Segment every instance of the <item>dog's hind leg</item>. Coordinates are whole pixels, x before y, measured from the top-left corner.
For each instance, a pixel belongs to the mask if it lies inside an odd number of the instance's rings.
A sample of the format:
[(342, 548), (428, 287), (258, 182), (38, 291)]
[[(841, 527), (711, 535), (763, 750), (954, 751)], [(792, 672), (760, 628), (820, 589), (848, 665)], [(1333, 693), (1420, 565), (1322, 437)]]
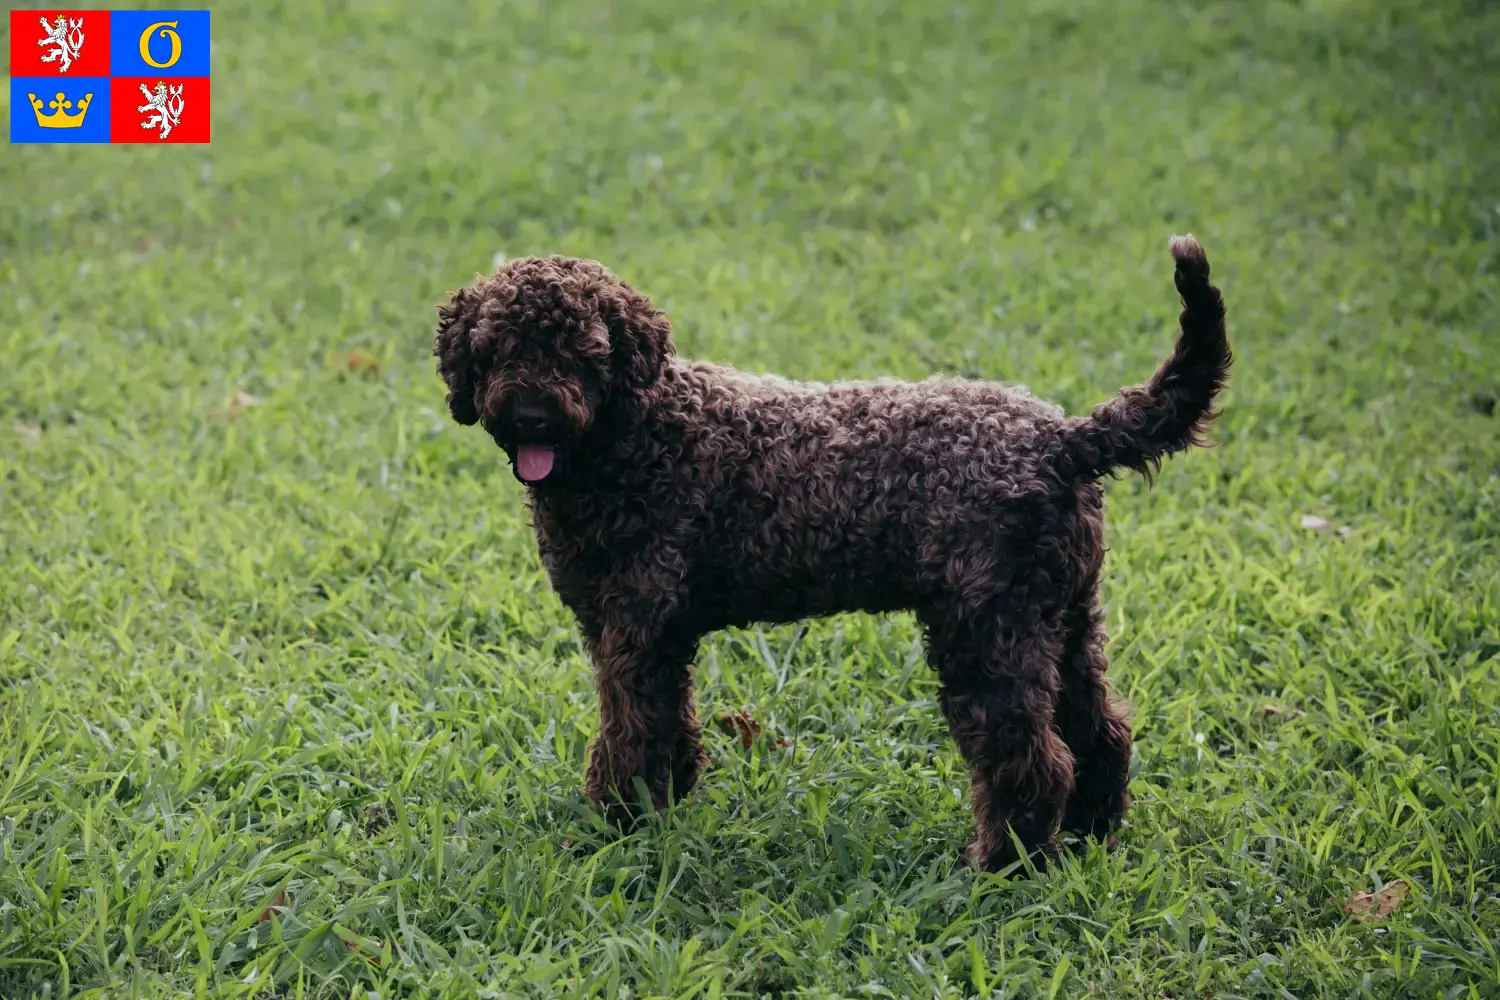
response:
[(1065, 621), (1067, 631), (1060, 665), (1061, 685), (1055, 722), (1074, 757), (1074, 785), (1063, 820), (1064, 829), (1102, 838), (1129, 807), (1128, 775), (1133, 737), (1129, 717), (1113, 697), (1106, 675), (1104, 615), (1092, 591), (1068, 611)]
[(647, 645), (632, 638), (628, 630), (607, 625), (596, 629), (585, 628), (586, 639), (593, 661), (601, 715), (600, 731), (591, 744), (585, 791), (614, 821), (628, 821), (636, 816), (641, 802), (634, 779), (643, 780), (654, 808), (663, 810), (673, 797), (689, 793), (706, 761), (694, 699), (691, 660), (697, 648), (698, 636), (684, 633), (666, 635)]
[(1058, 660), (1062, 647), (1061, 628), (1055, 623), (1037, 621), (1021, 623), (992, 614), (923, 616), (928, 627), (928, 655), (941, 676), (941, 704), (954, 738), (972, 770), (971, 797), (977, 836), (967, 853), (974, 865), (989, 870), (1000, 869), (1019, 858), (1011, 832), (1042, 866), (1057, 849), (1055, 837), (1073, 780), (1072, 756), (1053, 725), (1059, 683)]

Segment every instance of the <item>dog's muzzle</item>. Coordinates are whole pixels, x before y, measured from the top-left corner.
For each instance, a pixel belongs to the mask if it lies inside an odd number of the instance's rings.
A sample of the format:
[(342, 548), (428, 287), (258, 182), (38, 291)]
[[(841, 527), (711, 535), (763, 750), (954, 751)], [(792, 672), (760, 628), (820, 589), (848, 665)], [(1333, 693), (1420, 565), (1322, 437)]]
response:
[(512, 424), (516, 439), (513, 461), (518, 478), (527, 483), (540, 482), (553, 472), (556, 454), (555, 446), (551, 441), (557, 429), (557, 420), (547, 407), (530, 401), (517, 402), (512, 413)]

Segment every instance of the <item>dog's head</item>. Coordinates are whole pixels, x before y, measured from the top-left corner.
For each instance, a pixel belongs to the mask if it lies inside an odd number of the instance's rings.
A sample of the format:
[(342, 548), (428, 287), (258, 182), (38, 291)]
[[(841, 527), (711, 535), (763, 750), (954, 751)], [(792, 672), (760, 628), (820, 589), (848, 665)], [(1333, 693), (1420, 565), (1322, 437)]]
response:
[(449, 388), (448, 403), (455, 420), (467, 426), (479, 422), (506, 452), (518, 479), (531, 484), (559, 477), (609, 404), (623, 402), (619, 415), (630, 416), (629, 405), (654, 384), (673, 351), (668, 321), (649, 301), (594, 261), (555, 257), (517, 259), (502, 266), (491, 276), (456, 292), (449, 303), (441, 307), (435, 347), (439, 371)]

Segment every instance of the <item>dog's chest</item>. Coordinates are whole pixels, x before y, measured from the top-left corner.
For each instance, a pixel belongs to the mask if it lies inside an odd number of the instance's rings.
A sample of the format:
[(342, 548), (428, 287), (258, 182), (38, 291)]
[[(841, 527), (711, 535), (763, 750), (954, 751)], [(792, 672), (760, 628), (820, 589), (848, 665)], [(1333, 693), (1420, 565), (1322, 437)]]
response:
[(613, 491), (537, 501), (533, 506), (533, 524), (537, 533), (539, 554), (560, 596), (567, 602), (573, 594), (582, 597), (602, 581), (617, 576), (626, 568), (651, 559), (680, 534), (683, 523), (691, 521), (676, 503), (660, 496), (653, 501), (634, 491), (619, 489)]

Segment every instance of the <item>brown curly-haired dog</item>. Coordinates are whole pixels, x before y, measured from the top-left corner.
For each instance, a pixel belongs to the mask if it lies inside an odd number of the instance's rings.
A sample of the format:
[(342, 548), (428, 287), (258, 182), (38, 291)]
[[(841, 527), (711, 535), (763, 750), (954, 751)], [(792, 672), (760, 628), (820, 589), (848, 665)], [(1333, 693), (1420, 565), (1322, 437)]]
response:
[(1231, 364), (1222, 302), (1201, 247), (1190, 235), (1172, 240), (1176, 285), (1184, 304), (1176, 350), (1146, 385), (1130, 388), (1081, 419), (999, 383), (947, 379), (805, 385), (674, 356), (668, 321), (648, 300), (595, 262), (560, 257), (516, 259), (456, 295), (441, 309), (435, 349), (455, 420), (481, 424), (506, 452), (529, 491), (541, 557), (557, 593), (577, 617), (594, 665), (602, 721), (588, 767), (587, 792), (613, 814), (629, 816), (639, 778), (658, 807), (692, 788), (704, 763), (690, 665), (702, 635), (719, 628), (855, 610), (916, 612), (941, 683), (941, 707), (970, 766), (977, 837), (967, 853), (976, 864), (994, 869), (1018, 857), (1009, 830), (1028, 849), (1051, 854), (1059, 826), (1099, 835), (1126, 810), (1131, 734), (1127, 718), (1110, 698), (1097, 589), (1104, 552), (1101, 477), (1121, 467), (1149, 474), (1165, 456), (1198, 443)]

